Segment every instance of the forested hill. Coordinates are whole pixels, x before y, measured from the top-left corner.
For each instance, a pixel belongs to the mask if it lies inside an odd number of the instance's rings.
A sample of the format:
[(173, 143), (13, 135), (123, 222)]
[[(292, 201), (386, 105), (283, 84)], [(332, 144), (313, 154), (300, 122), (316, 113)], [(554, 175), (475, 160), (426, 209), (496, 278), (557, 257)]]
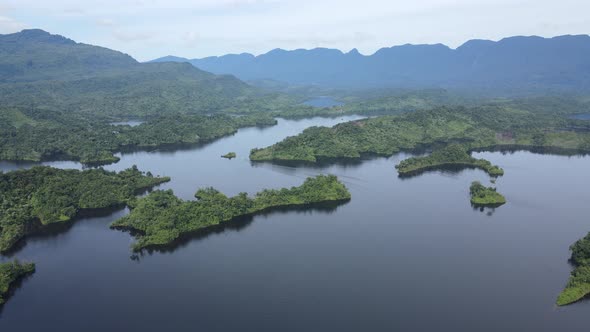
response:
[(44, 109), (121, 116), (145, 116), (170, 111), (190, 113), (213, 113), (221, 110), (238, 108), (253, 109), (260, 108), (271, 96), (265, 94), (230, 75), (215, 75), (183, 63), (158, 63), (144, 64), (123, 53), (100, 47), (75, 42), (69, 39), (40, 30), (24, 30), (19, 33), (0, 35), (0, 93), (2, 97), (1, 106), (16, 106), (31, 109)]
[(379, 87), (400, 88), (451, 88), (481, 92), (495, 92), (584, 91), (590, 91), (590, 35), (566, 35), (552, 38), (533, 37), (509, 37), (496, 42), (487, 40), (471, 40), (454, 50), (442, 44), (428, 45), (406, 45), (383, 48), (369, 56), (362, 55), (355, 49), (345, 54), (339, 50), (322, 48), (289, 51), (278, 49), (256, 56), (247, 53), (191, 60), (168, 56), (154, 61), (166, 61), (189, 62), (199, 68), (218, 74), (232, 74), (243, 80), (275, 80), (292, 84), (317, 85), (328, 87), (359, 88)]

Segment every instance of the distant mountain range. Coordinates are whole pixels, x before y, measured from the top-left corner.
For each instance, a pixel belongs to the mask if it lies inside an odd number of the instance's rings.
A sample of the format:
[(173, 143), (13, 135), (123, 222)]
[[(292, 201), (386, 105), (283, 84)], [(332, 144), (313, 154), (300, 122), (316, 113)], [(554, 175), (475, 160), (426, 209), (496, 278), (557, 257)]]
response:
[(231, 74), (246, 81), (273, 80), (298, 85), (316, 85), (335, 88), (443, 88), (467, 90), (511, 92), (518, 91), (590, 91), (590, 35), (566, 35), (552, 38), (533, 37), (509, 37), (496, 42), (487, 40), (471, 40), (454, 50), (442, 44), (428, 45), (407, 45), (384, 48), (369, 56), (362, 55), (355, 49), (347, 53), (334, 49), (318, 48), (310, 50), (299, 49), (292, 51), (277, 49), (258, 56), (246, 53), (196, 59), (188, 59), (171, 56), (156, 59), (151, 62), (187, 62), (201, 69), (217, 74)]
[(140, 63), (128, 55), (105, 48), (81, 43), (36, 29), (0, 36), (0, 106), (24, 107), (30, 109), (46, 109), (64, 111), (79, 111), (95, 114), (131, 116), (142, 116), (159, 114), (166, 111), (200, 113), (210, 113), (229, 108), (246, 107), (251, 103), (258, 103), (261, 92), (231, 75), (216, 75), (203, 71), (185, 63)]

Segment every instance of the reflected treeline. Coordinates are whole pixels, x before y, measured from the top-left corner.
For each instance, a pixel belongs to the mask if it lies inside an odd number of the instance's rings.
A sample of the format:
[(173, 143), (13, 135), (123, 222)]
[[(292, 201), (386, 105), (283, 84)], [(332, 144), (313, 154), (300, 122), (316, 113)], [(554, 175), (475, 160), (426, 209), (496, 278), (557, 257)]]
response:
[(267, 161), (250, 161), (252, 167), (263, 167), (269, 165), (273, 165), (287, 167), (294, 169), (302, 167), (313, 169), (324, 169), (333, 166), (340, 166), (344, 168), (357, 169), (365, 162), (381, 158), (388, 156), (372, 154), (361, 155), (361, 158), (319, 158), (316, 162), (302, 161), (277, 160)]
[(398, 174), (398, 178), (403, 180), (407, 180), (427, 173), (441, 173), (447, 175), (458, 175), (466, 170), (475, 170), (480, 168), (470, 165), (465, 164), (457, 165), (445, 164), (447, 165), (436, 165), (419, 169), (414, 171)]
[(293, 213), (298, 214), (310, 214), (315, 213), (328, 214), (332, 214), (341, 206), (349, 201), (332, 201), (330, 202), (315, 203), (304, 206), (297, 206), (279, 207), (249, 215), (238, 217), (226, 222), (181, 235), (178, 239), (167, 245), (159, 245), (156, 247), (148, 247), (130, 256), (131, 260), (139, 261), (145, 254), (151, 255), (156, 252), (163, 253), (170, 253), (180, 248), (186, 247), (192, 241), (205, 239), (213, 235), (220, 234), (229, 231), (234, 231), (238, 232), (248, 227), (254, 220), (258, 216), (268, 216)]
[(20, 277), (12, 283), (11, 283), (9, 288), (7, 292), (3, 295), (4, 303), (0, 303), (0, 319), (2, 318), (2, 314), (4, 309), (4, 305), (8, 302), (11, 297), (14, 296), (17, 291), (22, 287), (25, 282), (33, 276), (32, 272), (31, 274), (27, 274)]
[(498, 145), (484, 148), (474, 149), (470, 152), (499, 152), (503, 154), (503, 155), (512, 154), (519, 152), (529, 152), (537, 154), (549, 155), (568, 156), (586, 156), (590, 155), (587, 151), (580, 150), (576, 149), (570, 149), (555, 147), (528, 146), (518, 145)]
[(142, 152), (155, 152), (160, 153), (164, 155), (169, 155), (173, 154), (177, 152), (188, 151), (194, 151), (196, 152), (202, 150), (212, 143), (217, 142), (225, 138), (230, 137), (235, 135), (237, 133), (231, 133), (215, 139), (207, 140), (203, 140), (196, 143), (176, 143), (162, 144), (157, 146), (149, 147), (127, 146), (121, 147), (118, 152), (122, 155), (135, 153)]
[(496, 209), (497, 208), (504, 204), (493, 205), (495, 206), (490, 205), (486, 206), (477, 205), (472, 203), (471, 206), (474, 211), (478, 211), (482, 213), (485, 213), (485, 215), (490, 216), (491, 216), (495, 213)]
[(59, 237), (70, 230), (78, 221), (85, 219), (89, 219), (109, 217), (118, 212), (122, 212), (126, 207), (125, 203), (120, 205), (108, 208), (92, 209), (81, 209), (76, 216), (65, 222), (53, 223), (46, 225), (42, 225), (38, 219), (26, 226), (31, 233), (28, 233), (27, 236), (21, 239), (7, 251), (1, 255), (10, 258), (14, 256), (24, 249), (29, 240), (32, 242), (39, 240), (45, 240)]

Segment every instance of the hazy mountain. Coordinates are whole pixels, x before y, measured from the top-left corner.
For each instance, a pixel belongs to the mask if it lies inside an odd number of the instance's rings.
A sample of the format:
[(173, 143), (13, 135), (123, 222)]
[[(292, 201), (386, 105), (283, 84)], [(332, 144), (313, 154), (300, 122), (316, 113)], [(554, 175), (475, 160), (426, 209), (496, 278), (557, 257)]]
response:
[(196, 68), (187, 63), (140, 63), (128, 55), (105, 48), (79, 43), (58, 35), (53, 35), (41, 30), (24, 30), (19, 33), (0, 35), (0, 92), (2, 96), (1, 106), (15, 106), (85, 112), (118, 115), (146, 115), (169, 111), (193, 112), (208, 113), (227, 108), (242, 107), (252, 101), (257, 101), (258, 90), (229, 75), (215, 75)]
[[(277, 49), (258, 56), (249, 54), (229, 55), (188, 60), (184, 59), (199, 68), (218, 74), (232, 74), (243, 80), (273, 80), (296, 84), (314, 84), (329, 87), (367, 88), (372, 87), (405, 88), (423, 88), (438, 87), (489, 91), (590, 90), (590, 37), (586, 35), (568, 35), (551, 38), (531, 37), (509, 37), (496, 42), (485, 40), (471, 40), (454, 50), (442, 44), (430, 45), (404, 45), (381, 49), (372, 55), (364, 56), (355, 49), (347, 53), (337, 50), (320, 48), (309, 50), (288, 51)], [(178, 60), (168, 57), (154, 60), (156, 62)]]

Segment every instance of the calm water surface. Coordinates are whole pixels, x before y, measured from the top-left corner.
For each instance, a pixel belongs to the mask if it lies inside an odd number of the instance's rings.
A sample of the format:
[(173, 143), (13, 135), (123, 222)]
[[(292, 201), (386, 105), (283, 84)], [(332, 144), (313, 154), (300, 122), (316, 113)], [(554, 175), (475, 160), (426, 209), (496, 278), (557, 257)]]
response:
[(590, 114), (577, 114), (579, 115), (574, 115), (570, 117), (574, 119), (585, 120), (590, 120)]
[[(12, 257), (37, 262), (37, 272), (22, 284), (0, 314), (0, 331), (449, 331), (584, 331), (590, 322), (590, 301), (562, 308), (554, 306), (555, 298), (565, 284), (571, 269), (567, 262), (569, 245), (590, 231), (589, 158), (541, 155), (525, 152), (476, 154), (504, 167), (506, 174), (496, 184), (509, 203), (495, 210), (477, 211), (469, 205), (468, 186), (475, 179), (489, 184), (487, 175), (477, 169), (458, 172), (434, 172), (408, 179), (399, 179), (393, 166), (407, 155), (365, 160), (360, 163), (297, 168), (267, 164), (252, 164), (248, 159), (249, 149), (268, 145), (314, 124), (330, 125), (350, 118), (281, 121), (277, 126), (263, 129), (249, 128), (205, 146), (177, 151), (137, 152), (123, 155), (120, 162), (106, 168), (118, 170), (137, 164), (143, 170), (173, 178), (160, 188), (169, 189), (190, 200), (198, 187), (213, 186), (230, 195), (301, 184), (306, 177), (322, 173), (337, 174), (351, 190), (353, 201), (331, 209), (282, 211), (258, 216), (186, 241), (166, 252), (155, 252), (132, 258), (130, 246), (133, 240), (127, 233), (107, 229), (110, 223), (128, 212), (124, 209), (103, 216), (81, 219), (66, 230), (29, 239)], [(7, 170), (32, 166), (3, 162), (0, 169)], [(52, 162), (53, 167), (78, 168), (74, 162)], [(219, 157), (229, 151), (237, 151), (238, 157), (230, 161)]]
[(319, 96), (321, 97), (316, 97), (308, 100), (303, 103), (304, 104), (309, 106), (321, 108), (326, 107), (341, 106), (345, 104), (339, 101), (338, 101), (331, 97), (327, 96)]

